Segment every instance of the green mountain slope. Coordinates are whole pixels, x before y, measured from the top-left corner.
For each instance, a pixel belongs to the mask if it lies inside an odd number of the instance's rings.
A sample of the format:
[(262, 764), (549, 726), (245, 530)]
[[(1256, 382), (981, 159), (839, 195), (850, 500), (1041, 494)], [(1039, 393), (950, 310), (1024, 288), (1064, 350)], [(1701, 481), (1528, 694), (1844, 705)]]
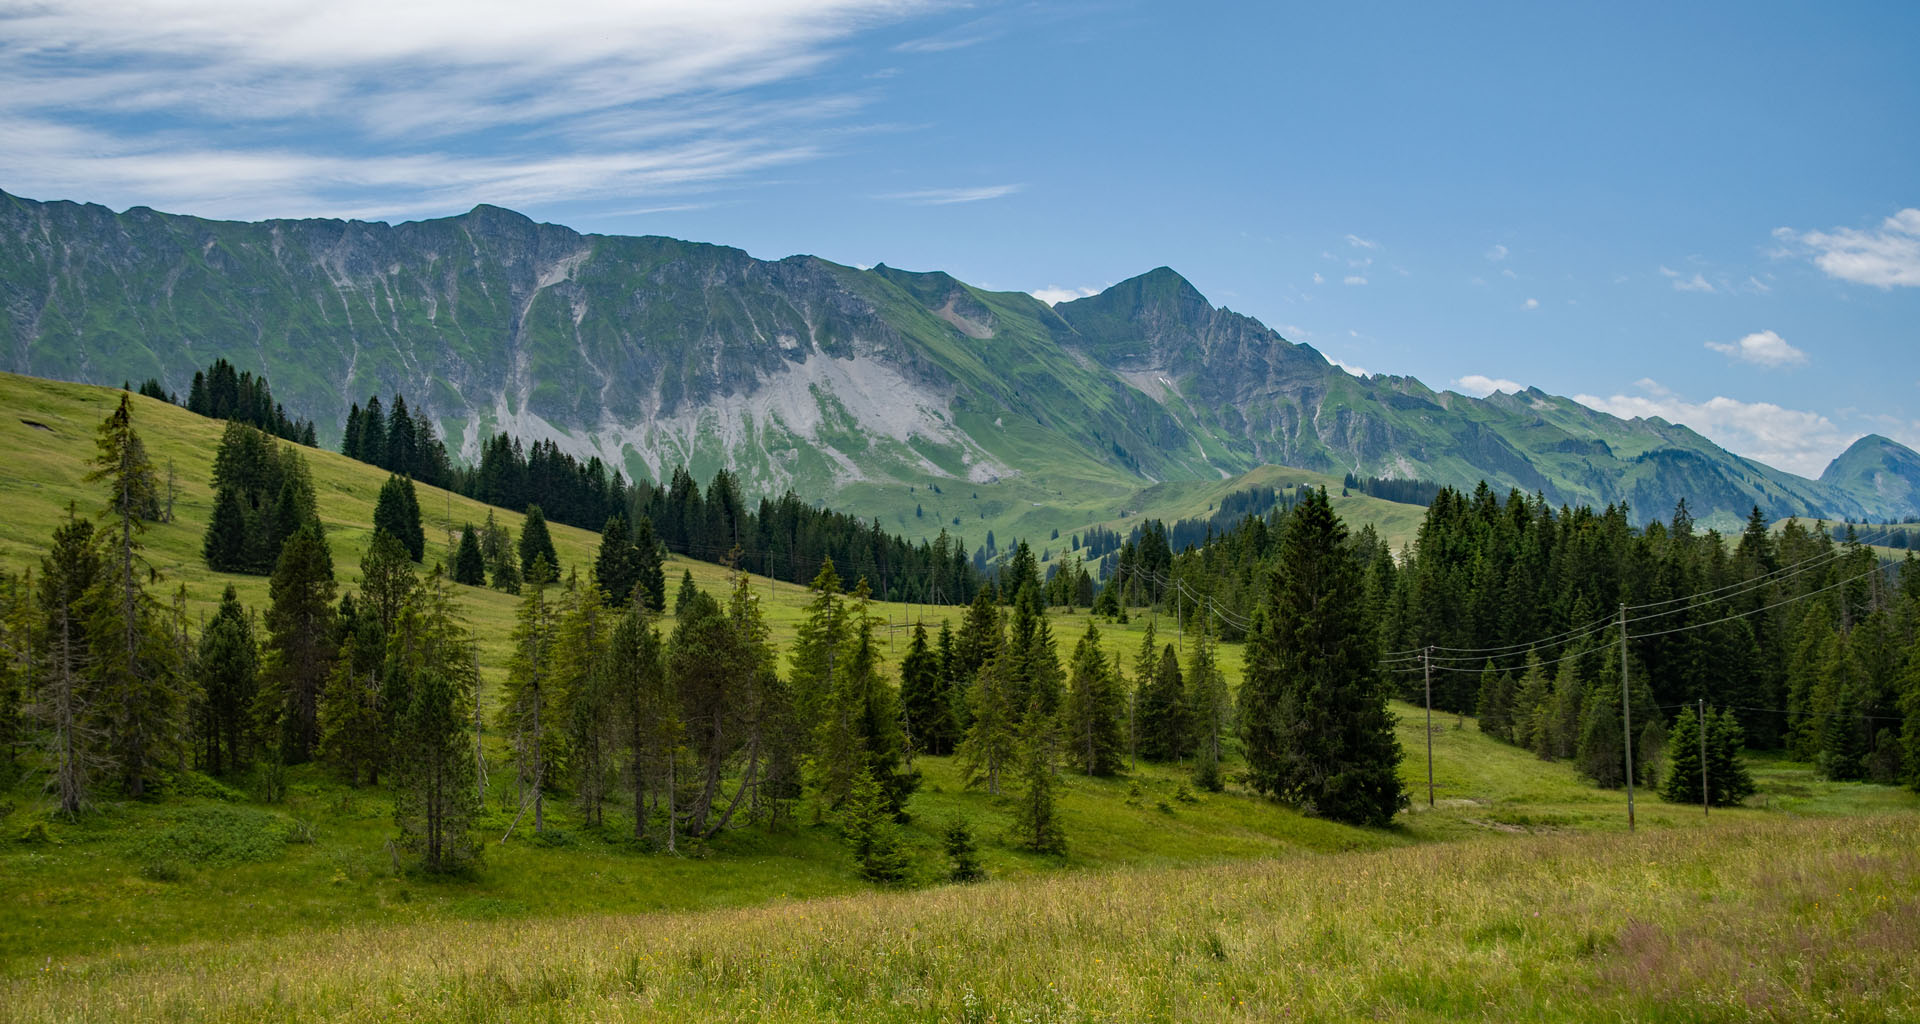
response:
[(1907, 463), (1887, 463), (1888, 483), (1871, 487), (1801, 479), (1736, 457), (1680, 425), (1611, 417), (1536, 391), (1474, 400), (1400, 377), (1355, 378), (1254, 320), (1214, 306), (1174, 271), (1162, 268), (1054, 309), (1023, 293), (989, 293), (943, 274), (846, 267), (806, 255), (762, 262), (736, 249), (664, 238), (585, 235), (486, 205), (458, 217), (394, 225), (321, 220), (238, 223), (0, 196), (0, 369), (102, 384), (155, 377), (178, 391), (217, 355), (271, 375), (277, 397), (336, 437), (352, 400), (401, 390), (469, 457), (489, 431), (550, 439), (653, 480), (683, 461), (701, 478), (726, 465), (755, 493), (789, 489), (862, 512), (910, 534), (1063, 531), (1116, 517), (1143, 488), (1187, 505), (1194, 489), (1274, 464), (1323, 473), (1418, 477), (1469, 487), (1483, 478), (1567, 502), (1629, 501), (1643, 516), (1663, 515), (1683, 496), (1704, 522), (1732, 524), (1755, 503), (1772, 516), (1881, 517), (1898, 514), (1898, 482), (1920, 480)]

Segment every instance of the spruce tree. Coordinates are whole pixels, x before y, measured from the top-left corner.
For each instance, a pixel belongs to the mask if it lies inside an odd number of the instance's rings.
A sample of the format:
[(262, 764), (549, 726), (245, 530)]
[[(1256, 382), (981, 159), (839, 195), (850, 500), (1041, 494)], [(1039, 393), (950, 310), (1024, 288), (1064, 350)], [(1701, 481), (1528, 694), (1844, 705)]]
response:
[(546, 582), (557, 580), (560, 563), (551, 539), (544, 515), (539, 505), (535, 504), (527, 507), (518, 545), (519, 562), (531, 582), (535, 562), (543, 558), (553, 574)]
[(633, 837), (645, 839), (651, 803), (665, 797), (671, 819), (674, 782), (673, 768), (681, 737), (679, 698), (666, 671), (663, 645), (658, 629), (648, 621), (642, 604), (632, 603), (616, 625), (602, 663), (612, 701), (619, 710), (616, 717), (634, 813)]
[(1512, 699), (1513, 682), (1509, 677), (1496, 671), (1491, 660), (1487, 660), (1482, 672), (1476, 702), (1476, 714), (1479, 726), (1483, 734), (1508, 742), (1514, 742), (1510, 707)]
[(1142, 680), (1137, 716), (1139, 754), (1149, 760), (1166, 762), (1180, 760), (1186, 756), (1192, 729), (1188, 712), (1186, 687), (1174, 647), (1169, 643), (1163, 649), (1149, 679)]
[(399, 540), (412, 561), (419, 562), (424, 559), (425, 539), (413, 481), (405, 477), (391, 474), (380, 490), (373, 518), (375, 531), (383, 530)]
[(1217, 667), (1213, 638), (1203, 618), (1198, 628), (1188, 674), (1188, 694), (1189, 718), (1193, 731), (1193, 747), (1196, 756), (1195, 783), (1207, 791), (1218, 792), (1225, 789), (1221, 766), (1224, 753), (1222, 740), (1232, 726), (1232, 706), (1225, 676)]
[(637, 553), (637, 569), (638, 583), (645, 596), (644, 603), (647, 609), (656, 612), (664, 611), (666, 592), (663, 559), (660, 545), (651, 518), (642, 515), (637, 522), (634, 534), (634, 546)]
[(686, 610), (699, 592), (691, 573), (690, 569), (683, 570), (683, 575), (678, 585), (674, 607), (674, 613), (677, 618), (686, 614)]
[(29, 718), (45, 732), (51, 757), (51, 790), (63, 815), (74, 818), (89, 802), (97, 781), (113, 764), (106, 742), (103, 696), (91, 671), (91, 648), (86, 601), (104, 570), (92, 521), (78, 518), (70, 504), (66, 521), (55, 530), (34, 590), (40, 628), (33, 644), (41, 678), (28, 705)]
[(360, 592), (362, 607), (373, 616), (383, 636), (392, 630), (401, 609), (411, 597), (418, 582), (412, 559), (401, 541), (383, 527), (376, 526), (371, 543), (359, 566), (361, 575)]
[(1378, 667), (1378, 651), (1366, 613), (1360, 567), (1346, 542), (1346, 529), (1332, 510), (1324, 490), (1309, 491), (1288, 517), (1259, 632), (1251, 638), (1239, 717), (1253, 786), (1275, 798), (1310, 807), (1324, 817), (1359, 824), (1385, 825), (1408, 800), (1396, 772), (1401, 756)]
[(1058, 855), (1066, 853), (1066, 839), (1056, 811), (1052, 789), (1057, 760), (1057, 738), (1054, 724), (1041, 708), (1037, 697), (1029, 702), (1023, 721), (1019, 770), (1023, 788), (1015, 808), (1012, 835), (1017, 845), (1033, 852)]
[(380, 399), (375, 395), (370, 397), (368, 404), (364, 407), (360, 421), (360, 438), (357, 446), (360, 460), (375, 467), (391, 469), (386, 456), (386, 422)]
[[(342, 598), (337, 616), (337, 629), (342, 638), (339, 653), (322, 693), (320, 708), (321, 738), (319, 756), (343, 775), (353, 785), (377, 785), (391, 754), (392, 731), (400, 708), (388, 705), (388, 685), (397, 681), (386, 678), (388, 628), (383, 626), (379, 614), (365, 602), (355, 602), (351, 594)], [(395, 628), (417, 598), (411, 588), (391, 624)]]
[(203, 554), (209, 568), (218, 572), (247, 572), (251, 567), (248, 561), (248, 524), (238, 491), (232, 488), (222, 488), (217, 492), (213, 509), (203, 543)]
[(177, 652), (145, 583), (159, 581), (159, 573), (143, 558), (138, 537), (158, 512), (157, 488), (151, 463), (133, 426), (129, 398), (123, 392), (118, 408), (100, 425), (89, 481), (107, 483), (105, 565), (86, 600), (89, 638), (92, 643), (90, 670), (102, 695), (110, 748), (128, 795), (142, 797), (172, 757), (179, 736), (178, 719), (184, 710), (184, 687)]
[(258, 694), (259, 652), (250, 614), (241, 606), (234, 586), (227, 585), (216, 613), (201, 633), (195, 665), (201, 692), (201, 712), (195, 730), (199, 740), (199, 761), (205, 771), (217, 775), (244, 767), (251, 762), (255, 749), (254, 710)]
[(617, 515), (608, 520), (603, 528), (595, 566), (595, 578), (616, 607), (624, 607), (632, 598), (640, 579), (640, 555), (633, 543), (625, 517)]
[(895, 884), (906, 877), (910, 862), (897, 825), (879, 784), (864, 766), (855, 775), (840, 814), (842, 830), (862, 877), (879, 884)]
[(1701, 803), (1701, 747), (1700, 722), (1693, 707), (1685, 707), (1681, 711), (1669, 733), (1670, 750), (1665, 781), (1661, 788), (1661, 794), (1667, 801), (1688, 804)]
[(280, 556), (269, 585), (270, 605), (265, 617), (268, 639), (262, 674), (263, 721), (278, 731), (280, 759), (288, 765), (310, 761), (319, 738), (318, 706), (337, 648), (333, 637), (335, 582), (330, 551), (316, 524), (309, 524), (289, 539)]
[(917, 623), (900, 669), (900, 697), (907, 729), (916, 750), (936, 756), (951, 754), (955, 739), (950, 697), (945, 686), (937, 655), (930, 647), (924, 625)]
[(544, 831), (544, 792), (553, 782), (549, 768), (560, 760), (563, 723), (557, 720), (554, 682), (557, 639), (557, 616), (546, 591), (551, 569), (544, 556), (538, 556), (530, 570), (525, 594), (512, 635), (504, 700), (497, 717), (499, 726), (510, 735), (521, 807), (531, 807), (535, 832)]
[(508, 528), (497, 522), (490, 508), (481, 536), (482, 552), (487, 561), (491, 588), (515, 595), (520, 593), (521, 579), (515, 546)]
[(959, 751), (968, 786), (984, 783), (990, 794), (999, 795), (1002, 776), (1012, 770), (1019, 751), (1016, 713), (1012, 704), (1013, 681), (1010, 677), (1015, 667), (1004, 649), (997, 652), (975, 673), (967, 701), (972, 719)]
[(1064, 730), (1068, 760), (1087, 775), (1112, 776), (1123, 767), (1127, 747), (1123, 718), (1125, 709), (1118, 678), (1101, 647), (1098, 629), (1090, 622), (1087, 631), (1077, 643), (1072, 656), (1064, 716)]
[(473, 525), (468, 523), (464, 525), (453, 562), (451, 577), (454, 583), (472, 586), (486, 586), (486, 564)]
[(567, 757), (565, 767), (586, 824), (597, 828), (604, 823), (603, 806), (616, 770), (620, 736), (616, 723), (615, 691), (603, 657), (616, 622), (606, 594), (595, 581), (568, 585), (558, 615), (554, 673), (557, 712), (564, 722)]
[(478, 808), (471, 734), (476, 683), (472, 641), (454, 621), (450, 598), (436, 570), (403, 612), (390, 648), (388, 674), (396, 680), (388, 691), (402, 696), (395, 718), (393, 745), (397, 772), (394, 807), (401, 847), (419, 854), (426, 871), (437, 873), (465, 871), (479, 860), (480, 848), (470, 829)]

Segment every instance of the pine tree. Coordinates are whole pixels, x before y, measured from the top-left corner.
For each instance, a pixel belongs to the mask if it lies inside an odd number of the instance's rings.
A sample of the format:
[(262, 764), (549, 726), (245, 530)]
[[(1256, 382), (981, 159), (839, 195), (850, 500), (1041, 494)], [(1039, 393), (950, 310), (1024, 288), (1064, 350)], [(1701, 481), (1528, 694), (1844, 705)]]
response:
[(35, 593), (39, 624), (34, 657), (42, 676), (28, 706), (28, 717), (46, 733), (52, 776), (50, 783), (62, 814), (73, 818), (89, 803), (96, 780), (113, 766), (105, 738), (103, 696), (93, 675), (86, 600), (104, 570), (91, 521), (78, 518), (70, 504), (66, 521), (55, 530), (47, 555), (43, 556)]
[(1028, 581), (1013, 599), (1014, 609), (1009, 621), (1007, 648), (1014, 661), (1015, 687), (1010, 695), (1014, 707), (1023, 708), (1032, 700), (1038, 700), (1044, 715), (1056, 715), (1063, 701), (1064, 679), (1056, 647), (1037, 586)]
[(603, 656), (615, 625), (606, 592), (592, 581), (567, 587), (558, 616), (554, 679), (557, 709), (566, 726), (567, 769), (586, 824), (597, 827), (604, 823), (603, 806), (615, 768), (619, 734), (616, 724), (615, 690)]
[(990, 794), (999, 796), (1001, 776), (1011, 769), (1018, 754), (1017, 722), (1011, 696), (1013, 689), (1011, 660), (1004, 650), (995, 654), (975, 673), (968, 699), (972, 720), (959, 751), (968, 786), (985, 784)]
[(1476, 714), (1482, 734), (1508, 742), (1513, 742), (1511, 707), (1513, 684), (1510, 678), (1496, 671), (1491, 660), (1487, 660), (1482, 673), (1476, 703)]
[(1188, 701), (1196, 754), (1195, 780), (1202, 789), (1217, 793), (1224, 789), (1221, 765), (1224, 754), (1222, 739), (1231, 728), (1232, 706), (1226, 680), (1216, 663), (1213, 639), (1206, 623), (1202, 618), (1190, 664)]
[(380, 400), (377, 395), (370, 397), (368, 404), (364, 407), (360, 421), (360, 436), (357, 446), (360, 460), (375, 467), (392, 469), (386, 457), (386, 421)]
[(602, 537), (595, 564), (595, 578), (616, 606), (622, 607), (632, 599), (636, 587), (640, 581), (640, 554), (633, 543), (625, 517), (616, 515), (608, 520), (603, 528)]
[(25, 737), (24, 712), (27, 688), (35, 677), (34, 634), (38, 625), (32, 598), (31, 572), (16, 575), (0, 569), (0, 770), (10, 770), (16, 766), (20, 746)]
[(634, 812), (634, 839), (645, 839), (650, 800), (664, 795), (668, 801), (668, 818), (672, 822), (673, 766), (679, 747), (681, 733), (678, 696), (666, 671), (663, 646), (658, 630), (647, 619), (643, 605), (635, 601), (616, 625), (604, 658), (603, 672), (607, 675), (611, 701), (617, 707), (616, 724), (620, 730)]
[(496, 521), (490, 508), (487, 519), (481, 534), (482, 553), (487, 562), (491, 587), (517, 596), (520, 592), (521, 580), (515, 547), (508, 528)]
[(394, 678), (389, 691), (399, 696), (392, 747), (396, 759), (395, 815), (402, 847), (420, 855), (427, 872), (442, 873), (464, 871), (477, 862), (481, 851), (470, 830), (478, 805), (470, 734), (477, 681), (472, 641), (456, 623), (442, 577), (436, 570), (403, 612), (390, 647), (388, 674)]
[(558, 578), (559, 561), (552, 542), (541, 507), (536, 504), (527, 507), (518, 546), (519, 562), (526, 572), (528, 581), (532, 580), (533, 570), (536, 562), (543, 558), (553, 574), (546, 582), (552, 582)]
[(1138, 743), (1140, 755), (1152, 761), (1175, 761), (1185, 757), (1192, 730), (1186, 704), (1186, 688), (1174, 648), (1170, 643), (1164, 647), (1150, 677), (1143, 678), (1137, 710)]
[(255, 748), (254, 709), (258, 694), (259, 652), (250, 616), (240, 604), (234, 586), (225, 587), (219, 608), (201, 633), (195, 664), (201, 691), (200, 710), (195, 730), (200, 742), (199, 761), (205, 771), (218, 775), (250, 764)]
[(954, 742), (951, 700), (944, 683), (938, 657), (930, 648), (924, 624), (916, 624), (908, 650), (901, 663), (900, 697), (907, 729), (916, 750), (937, 756), (951, 754)]
[(392, 630), (401, 609), (408, 601), (418, 583), (412, 559), (400, 539), (382, 527), (376, 526), (371, 543), (360, 564), (361, 581), (360, 586), (361, 604), (375, 619), (383, 636)]
[(467, 522), (463, 527), (461, 536), (453, 562), (451, 577), (454, 583), (472, 586), (486, 586), (486, 564), (473, 525)]
[(841, 827), (862, 877), (879, 884), (893, 884), (905, 879), (910, 862), (899, 832), (879, 784), (864, 766), (855, 775), (840, 813)]
[(1289, 802), (1309, 806), (1327, 818), (1361, 824), (1386, 824), (1407, 801), (1396, 771), (1401, 755), (1377, 665), (1378, 651), (1366, 618), (1360, 568), (1346, 544), (1346, 530), (1331, 508), (1323, 489), (1308, 492), (1288, 517), (1260, 631), (1251, 638), (1239, 717), (1247, 751), (1250, 779), (1256, 789)]
[(269, 637), (262, 673), (263, 721), (278, 730), (280, 759), (288, 765), (310, 761), (319, 738), (318, 701), (332, 667), (336, 648), (333, 635), (335, 582), (330, 551), (317, 526), (310, 523), (287, 541), (269, 584), (270, 606), (264, 618)]
[(1090, 622), (1086, 633), (1077, 643), (1072, 656), (1065, 710), (1065, 731), (1068, 760), (1087, 775), (1112, 776), (1122, 768), (1126, 751), (1126, 739), (1123, 720), (1124, 702), (1117, 676), (1100, 647), (1100, 637), (1096, 627)]
[(1017, 845), (1036, 853), (1061, 855), (1066, 852), (1065, 835), (1057, 816), (1052, 789), (1057, 757), (1057, 738), (1054, 724), (1041, 708), (1037, 697), (1030, 701), (1024, 718), (1020, 760), (1020, 772), (1023, 789), (1015, 808), (1012, 834)]
[(699, 592), (691, 573), (690, 569), (684, 570), (677, 589), (674, 610), (676, 618), (686, 614), (686, 610)]
[[(352, 785), (376, 785), (391, 756), (389, 745), (400, 708), (388, 705), (388, 684), (398, 681), (386, 678), (388, 633), (374, 609), (348, 595), (341, 600), (336, 622), (342, 638), (340, 650), (321, 697), (320, 710), (321, 739), (318, 756), (341, 772)], [(407, 609), (413, 607), (418, 599), (411, 588), (391, 624), (397, 629)]]
[(250, 569), (248, 558), (248, 526), (238, 491), (232, 488), (223, 488), (218, 491), (203, 544), (203, 553), (209, 569), (219, 572), (244, 572)]
[(117, 410), (100, 425), (89, 482), (107, 482), (108, 492), (105, 566), (85, 601), (92, 647), (90, 668), (103, 697), (109, 744), (127, 794), (142, 797), (171, 758), (180, 731), (177, 720), (183, 711), (184, 691), (177, 654), (145, 582), (157, 582), (160, 574), (143, 558), (138, 537), (158, 512), (157, 485), (144, 446), (133, 428), (129, 398), (123, 392)]
[(389, 416), (386, 445), (387, 468), (398, 474), (411, 478), (417, 475), (419, 459), (416, 449), (416, 430), (403, 396), (395, 394), (392, 411)]
[(510, 735), (522, 808), (532, 807), (535, 832), (544, 831), (544, 791), (553, 783), (548, 768), (559, 760), (560, 721), (556, 720), (554, 682), (557, 638), (557, 618), (547, 595), (547, 580), (552, 571), (544, 556), (537, 556), (529, 574), (528, 584), (512, 636), (504, 701), (499, 712), (499, 726)]
[(637, 569), (638, 583), (645, 596), (645, 606), (656, 613), (665, 609), (665, 581), (663, 560), (659, 542), (650, 517), (640, 516), (634, 534), (634, 546), (637, 553)]
[(376, 531), (384, 530), (400, 541), (412, 561), (419, 562), (424, 558), (425, 540), (416, 493), (412, 479), (391, 474), (380, 490), (373, 518), (373, 524)]

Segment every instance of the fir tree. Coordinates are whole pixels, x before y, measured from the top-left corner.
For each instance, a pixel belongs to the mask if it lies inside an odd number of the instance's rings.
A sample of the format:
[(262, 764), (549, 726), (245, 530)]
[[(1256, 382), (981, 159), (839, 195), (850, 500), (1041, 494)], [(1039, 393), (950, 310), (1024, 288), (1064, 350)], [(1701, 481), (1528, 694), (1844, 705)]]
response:
[(1185, 758), (1192, 730), (1186, 704), (1187, 698), (1186, 687), (1174, 647), (1170, 643), (1164, 647), (1150, 675), (1142, 680), (1137, 715), (1139, 755), (1153, 761), (1173, 761)]
[(996, 653), (975, 673), (968, 698), (972, 720), (959, 751), (968, 786), (985, 784), (990, 794), (999, 795), (1001, 776), (1011, 770), (1018, 755), (1017, 719), (1012, 703), (1013, 682), (1010, 678), (1014, 665), (1003, 649)]
[(634, 839), (645, 839), (650, 802), (664, 796), (667, 801), (669, 823), (673, 820), (674, 763), (680, 743), (679, 701), (665, 667), (663, 646), (658, 629), (647, 620), (643, 606), (635, 601), (617, 623), (604, 656), (603, 671), (608, 680), (609, 698), (618, 710), (614, 722), (619, 729), (634, 812)]
[(604, 527), (595, 565), (595, 577), (600, 587), (605, 590), (615, 607), (622, 607), (632, 599), (635, 589), (640, 581), (640, 554), (633, 543), (625, 517), (617, 515), (608, 520)]
[(951, 754), (955, 740), (950, 696), (944, 684), (943, 674), (937, 655), (930, 647), (924, 625), (917, 622), (906, 654), (901, 663), (900, 697), (907, 729), (916, 750), (937, 756)]
[(91, 648), (86, 600), (104, 571), (92, 521), (78, 518), (70, 504), (67, 519), (54, 533), (34, 591), (40, 627), (33, 646), (41, 677), (28, 706), (28, 716), (46, 733), (52, 776), (49, 786), (57, 800), (59, 811), (71, 819), (88, 804), (96, 782), (113, 764), (104, 739), (103, 696), (91, 671)]
[(841, 827), (862, 877), (879, 884), (893, 884), (904, 880), (910, 863), (899, 830), (878, 783), (864, 766), (855, 775), (840, 815)]
[(1017, 845), (1036, 853), (1060, 855), (1066, 852), (1065, 835), (1057, 816), (1052, 789), (1057, 757), (1057, 740), (1054, 724), (1041, 709), (1038, 698), (1030, 701), (1024, 717), (1020, 759), (1020, 773), (1023, 789), (1015, 808), (1012, 835)]
[(490, 508), (487, 519), (481, 534), (482, 553), (487, 562), (490, 584), (493, 588), (515, 595), (520, 593), (521, 580), (515, 547), (508, 528), (496, 521)]
[(544, 791), (551, 783), (548, 767), (559, 760), (560, 722), (556, 720), (553, 678), (555, 671), (557, 632), (556, 613), (547, 595), (547, 581), (552, 571), (544, 556), (537, 556), (529, 572), (528, 584), (512, 636), (504, 701), (499, 712), (499, 726), (510, 735), (522, 808), (532, 807), (535, 832), (544, 831)]
[(565, 722), (568, 773), (585, 822), (596, 827), (603, 824), (603, 805), (616, 769), (616, 751), (620, 737), (616, 722), (616, 694), (602, 652), (608, 647), (615, 624), (606, 592), (592, 582), (568, 586), (559, 611), (553, 680), (558, 694), (557, 710)]
[(1361, 571), (1346, 543), (1346, 530), (1332, 510), (1323, 489), (1308, 492), (1288, 517), (1259, 632), (1250, 639), (1246, 676), (1241, 693), (1240, 720), (1253, 786), (1275, 797), (1306, 806), (1336, 821), (1385, 825), (1407, 801), (1396, 771), (1401, 756), (1377, 666), (1378, 650), (1365, 617)]
[(263, 721), (278, 728), (280, 759), (287, 764), (299, 764), (311, 759), (319, 738), (318, 701), (331, 669), (336, 648), (333, 639), (335, 582), (330, 551), (316, 524), (309, 524), (292, 537), (283, 549), (269, 585), (270, 605), (265, 617), (268, 639), (262, 675)]
[(693, 579), (690, 569), (683, 570), (683, 575), (677, 588), (674, 609), (675, 618), (685, 615), (687, 609), (699, 592), (698, 588)]
[(450, 598), (436, 570), (402, 614), (389, 654), (388, 674), (397, 680), (389, 691), (405, 696), (395, 716), (394, 743), (397, 779), (394, 807), (402, 847), (420, 855), (426, 871), (440, 873), (463, 871), (479, 860), (480, 850), (470, 830), (478, 806), (470, 733), (476, 684), (472, 642), (453, 620)]
[(558, 578), (559, 561), (552, 542), (541, 507), (536, 504), (527, 507), (518, 545), (519, 562), (526, 572), (528, 581), (532, 580), (533, 569), (536, 562), (543, 558), (554, 575), (545, 582), (552, 582)]
[(1476, 713), (1481, 733), (1508, 742), (1513, 742), (1512, 722), (1510, 708), (1513, 686), (1511, 679), (1495, 670), (1492, 661), (1488, 659), (1482, 672), (1476, 704)]
[(1068, 760), (1087, 775), (1108, 776), (1116, 774), (1123, 767), (1126, 745), (1123, 720), (1124, 702), (1117, 676), (1100, 647), (1100, 636), (1092, 622), (1075, 647), (1072, 658), (1065, 709), (1065, 732)]
[(245, 572), (251, 568), (248, 559), (248, 525), (238, 492), (230, 487), (217, 491), (214, 507), (203, 543), (203, 554), (209, 568), (218, 572)]
[[(398, 681), (386, 678), (388, 632), (375, 611), (349, 594), (340, 601), (337, 621), (342, 640), (339, 653), (322, 694), (320, 708), (321, 736), (319, 756), (342, 773), (352, 785), (377, 785), (390, 756), (389, 741), (400, 708), (388, 705), (388, 685)], [(414, 591), (410, 590), (391, 624), (397, 629), (401, 618), (417, 601)]]
[(254, 709), (258, 694), (259, 652), (250, 616), (240, 604), (234, 586), (227, 585), (216, 613), (201, 633), (195, 663), (201, 694), (195, 732), (200, 740), (199, 761), (204, 770), (216, 775), (242, 768), (251, 762), (255, 750)]
[(1231, 728), (1232, 706), (1225, 676), (1217, 666), (1213, 639), (1205, 621), (1201, 619), (1188, 674), (1188, 699), (1196, 756), (1195, 783), (1207, 791), (1218, 792), (1225, 788), (1221, 765), (1224, 754), (1223, 738)]
[(392, 630), (401, 609), (408, 601), (418, 583), (412, 559), (401, 541), (383, 527), (376, 526), (371, 543), (360, 564), (361, 581), (360, 586), (361, 604), (374, 618), (383, 636)]
[(454, 583), (472, 586), (486, 586), (486, 564), (473, 525), (467, 522), (463, 527), (453, 562), (451, 577)]
[(638, 584), (645, 596), (644, 603), (647, 609), (656, 612), (665, 610), (665, 581), (663, 560), (660, 545), (651, 518), (642, 515), (637, 522), (634, 534), (634, 547), (637, 553), (636, 561)]
[(144, 587), (160, 575), (142, 556), (138, 537), (158, 512), (157, 489), (151, 464), (132, 424), (129, 397), (123, 393), (118, 408), (100, 425), (89, 482), (107, 482), (105, 565), (86, 600), (89, 638), (92, 644), (90, 669), (102, 694), (109, 744), (127, 794), (142, 797), (171, 757), (180, 732), (177, 720), (183, 711), (184, 695), (176, 647), (171, 643), (156, 603)]
[(412, 479), (391, 474), (380, 490), (373, 518), (375, 531), (383, 530), (399, 540), (412, 561), (419, 562), (424, 558), (425, 540), (416, 493)]

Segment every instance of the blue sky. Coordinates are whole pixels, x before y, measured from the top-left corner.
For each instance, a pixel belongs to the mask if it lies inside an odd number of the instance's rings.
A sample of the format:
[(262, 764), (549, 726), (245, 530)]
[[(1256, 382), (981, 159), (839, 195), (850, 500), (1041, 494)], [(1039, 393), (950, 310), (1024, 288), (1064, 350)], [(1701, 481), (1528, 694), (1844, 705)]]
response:
[(1356, 369), (1403, 374), (1472, 394), (1517, 381), (1625, 415), (1666, 415), (1739, 452), (1809, 475), (1867, 431), (1920, 445), (1920, 5), (1274, 5), (727, 0), (694, 5), (338, 2), (326, 5), (187, 0), (166, 4), (0, 0), (0, 187), (20, 195), (236, 218), (328, 215), (400, 220), (456, 213), (487, 201), (592, 232), (660, 234), (736, 245), (765, 258), (805, 251), (843, 262), (945, 270), (978, 285), (1066, 297), (1169, 264), (1209, 295)]

